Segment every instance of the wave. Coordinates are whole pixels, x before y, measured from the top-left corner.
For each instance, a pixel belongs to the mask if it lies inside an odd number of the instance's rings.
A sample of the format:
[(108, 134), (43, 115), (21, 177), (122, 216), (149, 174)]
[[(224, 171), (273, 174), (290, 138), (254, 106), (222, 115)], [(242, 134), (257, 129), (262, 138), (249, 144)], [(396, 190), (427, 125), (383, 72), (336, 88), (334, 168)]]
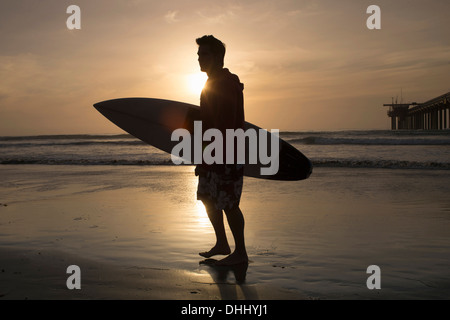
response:
[(311, 145), (399, 145), (450, 145), (450, 130), (441, 130), (437, 131), (401, 130), (397, 131), (385, 130), (377, 130), (353, 131), (342, 131), (294, 132), (281, 132), (280, 137), (292, 144)]
[(450, 145), (450, 138), (430, 138), (426, 137), (408, 138), (378, 138), (364, 137), (360, 138), (346, 137), (335, 137), (311, 136), (301, 137), (302, 138), (292, 137), (293, 138), (286, 137), (285, 140), (292, 144), (317, 145)]
[[(341, 159), (312, 159), (313, 167), (320, 167), (343, 168), (373, 168), (396, 169), (413, 169), (436, 170), (450, 170), (450, 163), (446, 162), (424, 162), (414, 161), (392, 160), (363, 160)], [(0, 165), (70, 165), (93, 166), (99, 165), (124, 166), (175, 166), (170, 158), (165, 158), (142, 160), (130, 160), (124, 159), (120, 160), (102, 159), (97, 160), (93, 159), (43, 159), (12, 158), (8, 159), (0, 159)]]
[(82, 159), (37, 159), (15, 158), (10, 159), (0, 159), (0, 164), (3, 165), (79, 165), (83, 166), (98, 165), (131, 166), (144, 166), (167, 165), (174, 165), (170, 158), (167, 160), (156, 159), (144, 160), (104, 160)]
[(25, 141), (32, 140), (30, 141), (43, 140), (89, 140), (96, 139), (94, 140), (105, 139), (137, 139), (132, 136), (133, 135), (127, 134), (94, 135), (90, 134), (74, 134), (70, 135), (46, 135), (24, 136), (0, 136), (0, 141)]
[(64, 146), (92, 146), (111, 145), (124, 146), (145, 145), (144, 142), (128, 134), (121, 134), (117, 135), (52, 135), (30, 136), (4, 137), (0, 137), (0, 148), (22, 148)]
[(312, 161), (315, 167), (332, 167), (355, 168), (373, 168), (396, 169), (425, 169), (450, 170), (450, 163), (440, 162), (432, 162), (434, 161), (426, 162), (411, 161), (397, 160), (318, 160), (316, 161)]
[[(292, 144), (301, 145), (371, 145), (375, 146), (380, 145), (409, 145), (413, 146), (430, 145), (435, 145), (450, 146), (450, 132), (430, 133), (417, 133), (413, 132), (408, 134), (403, 133), (379, 131), (381, 132), (369, 132), (348, 132), (344, 133), (340, 132), (335, 133), (331, 132), (312, 133), (298, 132), (282, 132), (280, 135), (284, 140)], [(121, 134), (117, 135), (54, 135), (11, 137), (0, 137), (0, 148), (26, 148), (48, 146), (94, 146), (98, 145), (113, 146), (131, 146), (146, 145), (142, 141), (128, 134)]]
[(12, 147), (17, 148), (24, 148), (39, 147), (50, 146), (48, 147), (57, 146), (94, 146), (99, 145), (97, 146), (104, 145), (130, 146), (139, 145), (147, 145), (143, 141), (135, 139), (133, 140), (116, 140), (94, 141), (77, 141), (55, 142), (51, 142), (47, 140), (40, 142), (31, 142), (9, 143), (0, 143), (0, 148)]

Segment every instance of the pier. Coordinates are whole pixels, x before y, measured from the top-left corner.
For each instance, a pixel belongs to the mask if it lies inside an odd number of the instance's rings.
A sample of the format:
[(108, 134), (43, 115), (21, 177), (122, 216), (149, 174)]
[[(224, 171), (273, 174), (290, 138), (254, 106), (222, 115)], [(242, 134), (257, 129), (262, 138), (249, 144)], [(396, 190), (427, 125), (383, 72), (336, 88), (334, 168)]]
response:
[(391, 130), (401, 130), (405, 129), (410, 130), (442, 130), (450, 128), (450, 92), (447, 93), (423, 103), (418, 103), (414, 102), (410, 103), (398, 103), (384, 104), (382, 105), (390, 107), (387, 113), (391, 120)]

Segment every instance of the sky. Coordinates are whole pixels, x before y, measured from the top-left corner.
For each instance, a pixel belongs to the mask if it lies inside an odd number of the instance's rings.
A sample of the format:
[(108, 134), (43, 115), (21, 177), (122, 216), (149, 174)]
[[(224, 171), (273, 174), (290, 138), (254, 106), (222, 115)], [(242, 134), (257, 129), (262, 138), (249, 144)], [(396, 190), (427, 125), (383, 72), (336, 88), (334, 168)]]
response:
[[(123, 132), (92, 107), (94, 103), (115, 98), (134, 97), (160, 98), (199, 104), (201, 74), (198, 66), (196, 38), (209, 33), (223, 41), (227, 48), (225, 66), (240, 77), (245, 86), (244, 94), (246, 120), (264, 128), (285, 131), (310, 131), (390, 129), (390, 122), (383, 103), (390, 103), (393, 97), (404, 102), (424, 102), (450, 91), (450, 0), (339, 0), (245, 0), (239, 1), (161, 0), (1, 0), (0, 8), (0, 136), (63, 134), (113, 134)], [(373, 14), (365, 12), (371, 4), (380, 7), (381, 29), (368, 29), (366, 22)], [(69, 30), (66, 23), (73, 13), (65, 12), (71, 4), (80, 7), (80, 29)]]

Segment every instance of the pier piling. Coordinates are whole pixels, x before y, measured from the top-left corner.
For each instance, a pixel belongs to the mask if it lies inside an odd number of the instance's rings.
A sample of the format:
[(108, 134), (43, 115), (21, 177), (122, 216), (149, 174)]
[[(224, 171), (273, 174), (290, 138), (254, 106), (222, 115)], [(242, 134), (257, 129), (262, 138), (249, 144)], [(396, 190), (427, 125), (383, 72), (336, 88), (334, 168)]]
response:
[(450, 128), (450, 92), (423, 103), (418, 103), (414, 102), (410, 103), (398, 103), (384, 104), (382, 105), (390, 107), (387, 113), (390, 118), (391, 116), (391, 130), (400, 130), (404, 129), (411, 130), (444, 130)]

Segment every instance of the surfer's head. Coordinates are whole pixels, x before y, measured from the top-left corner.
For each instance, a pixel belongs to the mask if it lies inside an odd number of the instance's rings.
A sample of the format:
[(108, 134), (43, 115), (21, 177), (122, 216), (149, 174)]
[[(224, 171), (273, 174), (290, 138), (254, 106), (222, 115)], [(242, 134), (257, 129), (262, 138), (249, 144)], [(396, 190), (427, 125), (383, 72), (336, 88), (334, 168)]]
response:
[(196, 39), (196, 42), (199, 47), (198, 52), (198, 60), (200, 65), (201, 71), (206, 72), (210, 72), (215, 69), (222, 69), (224, 65), (224, 58), (226, 49), (224, 43), (223, 43), (212, 35), (207, 35)]

